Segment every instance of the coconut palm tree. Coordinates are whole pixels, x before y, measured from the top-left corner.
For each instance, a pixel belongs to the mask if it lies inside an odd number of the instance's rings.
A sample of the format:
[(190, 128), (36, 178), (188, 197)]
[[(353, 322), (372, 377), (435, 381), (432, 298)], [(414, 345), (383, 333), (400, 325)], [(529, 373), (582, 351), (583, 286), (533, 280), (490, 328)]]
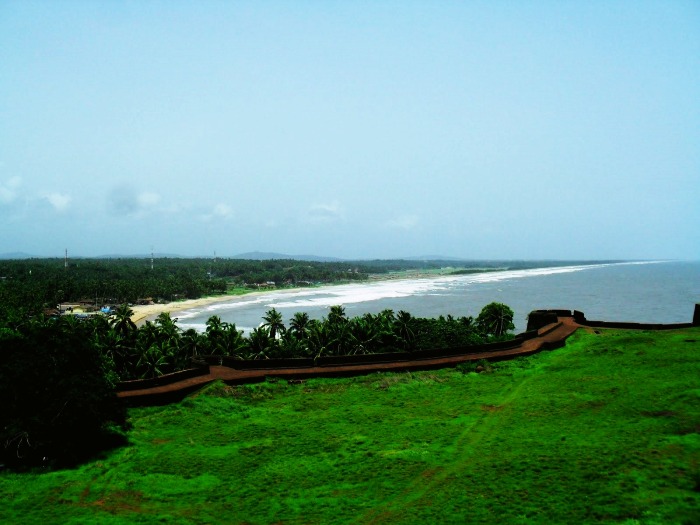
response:
[(233, 356), (240, 356), (241, 352), (246, 346), (246, 340), (243, 336), (243, 331), (237, 329), (235, 323), (223, 323), (222, 343), (224, 355)]
[(380, 345), (381, 331), (377, 329), (379, 324), (375, 317), (370, 314), (366, 314), (362, 317), (353, 319), (351, 333), (352, 337), (350, 354), (366, 354), (375, 352)]
[(134, 332), (137, 328), (132, 319), (134, 312), (127, 304), (122, 304), (115, 310), (114, 317), (112, 320), (112, 325), (115, 330), (120, 336), (124, 337)]
[(201, 354), (205, 347), (206, 343), (206, 337), (199, 333), (193, 327), (183, 332), (180, 339), (180, 345), (183, 352), (189, 357), (195, 357)]
[(395, 332), (400, 340), (403, 348), (408, 350), (414, 348), (415, 344), (415, 334), (412, 328), (412, 317), (410, 313), (402, 310), (400, 310), (397, 316), (394, 324)]
[(304, 338), (309, 325), (310, 319), (308, 313), (304, 312), (296, 312), (293, 316), (290, 321), (290, 331), (298, 338)]
[(270, 347), (274, 342), (275, 340), (271, 338), (269, 330), (265, 327), (261, 326), (253, 329), (248, 338), (248, 342), (249, 358), (256, 359), (265, 359), (269, 358), (269, 353)]
[(328, 354), (328, 348), (330, 344), (330, 332), (325, 322), (320, 322), (316, 320), (313, 320), (308, 323), (306, 343), (308, 352), (311, 357), (319, 357)]
[(378, 315), (389, 322), (394, 322), (395, 318), (395, 314), (393, 310), (391, 309), (383, 309)]
[(222, 331), (222, 322), (220, 317), (215, 315), (208, 318), (206, 322), (206, 333), (217, 332)]
[(290, 329), (285, 332), (277, 342), (277, 355), (274, 357), (286, 357), (297, 358), (302, 357), (308, 354), (307, 348), (306, 333), (302, 336), (298, 336)]
[(330, 307), (329, 313), (327, 318), (329, 324), (335, 324), (340, 323), (347, 322), (347, 319), (344, 306), (340, 305), (335, 305)]
[(166, 372), (166, 368), (168, 364), (168, 356), (171, 352), (168, 342), (156, 342), (144, 350), (139, 357), (137, 364), (138, 376), (142, 379), (151, 378), (159, 376)]
[(225, 323), (222, 323), (220, 316), (211, 316), (206, 322), (206, 327), (205, 331), (207, 340), (208, 353), (212, 355), (226, 355), (224, 340), (225, 328)]
[(272, 308), (266, 312), (266, 313), (263, 317), (264, 322), (261, 326), (268, 328), (270, 337), (274, 340), (277, 339), (278, 334), (282, 334), (285, 330), (285, 327), (283, 322), (282, 315), (274, 308)]
[(180, 337), (180, 328), (176, 325), (177, 319), (172, 319), (168, 312), (161, 312), (154, 321), (154, 324), (159, 328), (159, 338), (174, 341), (178, 341)]

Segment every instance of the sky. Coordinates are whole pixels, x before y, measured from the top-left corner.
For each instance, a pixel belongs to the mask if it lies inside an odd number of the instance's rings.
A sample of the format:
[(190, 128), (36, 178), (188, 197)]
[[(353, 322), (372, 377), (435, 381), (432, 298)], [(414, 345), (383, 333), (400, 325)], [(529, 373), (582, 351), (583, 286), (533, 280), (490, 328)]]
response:
[(700, 259), (700, 1), (444, 1), (52, 1), (0, 0), (0, 253), (23, 252), (37, 256), (140, 254), (156, 253), (189, 256), (229, 256), (254, 251), (364, 259), (438, 255), (474, 259)]

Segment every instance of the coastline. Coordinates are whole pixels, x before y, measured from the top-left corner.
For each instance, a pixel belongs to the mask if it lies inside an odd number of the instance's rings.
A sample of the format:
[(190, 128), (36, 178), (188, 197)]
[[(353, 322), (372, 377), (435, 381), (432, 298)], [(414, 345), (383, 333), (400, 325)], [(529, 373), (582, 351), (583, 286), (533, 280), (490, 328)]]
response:
[[(220, 295), (184, 300), (161, 304), (143, 305), (136, 305), (131, 307), (134, 312), (132, 319), (139, 327), (147, 321), (152, 321), (162, 312), (173, 313), (191, 309), (205, 308), (211, 305), (219, 303), (234, 303), (247, 301), (253, 298), (273, 293), (278, 294), (289, 294), (305, 290), (322, 290), (350, 284), (361, 285), (370, 285), (390, 281), (402, 281), (433, 280), (448, 277), (463, 277), (467, 274), (474, 275), (508, 272), (508, 269), (472, 268), (465, 268), (446, 267), (434, 270), (418, 270), (414, 269), (369, 275), (367, 280), (359, 281), (347, 281), (318, 284), (310, 286), (254, 290), (236, 295)], [(536, 271), (548, 269), (558, 273), (564, 269), (632, 264), (641, 264), (637, 262), (633, 263), (624, 262), (619, 263), (561, 266), (547, 266), (523, 269), (522, 271)]]
[(133, 322), (140, 326), (156, 318), (162, 312), (173, 313), (194, 308), (200, 308), (223, 302), (235, 302), (272, 293), (292, 293), (300, 290), (328, 288), (350, 284), (370, 284), (380, 281), (399, 280), (430, 279), (447, 276), (447, 272), (436, 271), (430, 272), (409, 270), (401, 272), (393, 272), (385, 274), (371, 274), (367, 281), (346, 281), (334, 283), (327, 283), (316, 286), (306, 287), (277, 288), (260, 291), (252, 291), (237, 295), (222, 295), (202, 297), (197, 299), (190, 299), (161, 304), (141, 305), (130, 306), (134, 313), (131, 317)]
[(161, 304), (141, 305), (135, 305), (130, 307), (134, 313), (131, 317), (132, 321), (139, 326), (148, 321), (153, 319), (163, 312), (172, 313), (189, 309), (203, 307), (222, 302), (235, 302), (236, 300), (269, 293), (269, 291), (250, 291), (252, 292), (239, 295), (227, 295), (209, 296), (196, 299), (190, 299)]

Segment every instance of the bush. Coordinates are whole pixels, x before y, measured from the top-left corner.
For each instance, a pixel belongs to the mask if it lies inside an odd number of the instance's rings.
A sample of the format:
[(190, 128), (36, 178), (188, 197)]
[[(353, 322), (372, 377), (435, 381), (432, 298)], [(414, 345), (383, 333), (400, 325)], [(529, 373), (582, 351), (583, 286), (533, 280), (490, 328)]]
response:
[(33, 321), (18, 329), (5, 329), (0, 332), (0, 397), (2, 404), (0, 411), (0, 462), (13, 467), (24, 467), (42, 465), (65, 465), (80, 461), (107, 447), (123, 442), (123, 432), (126, 428), (126, 412), (116, 396), (110, 362), (103, 359), (91, 343), (89, 323), (84, 324), (67, 319)]

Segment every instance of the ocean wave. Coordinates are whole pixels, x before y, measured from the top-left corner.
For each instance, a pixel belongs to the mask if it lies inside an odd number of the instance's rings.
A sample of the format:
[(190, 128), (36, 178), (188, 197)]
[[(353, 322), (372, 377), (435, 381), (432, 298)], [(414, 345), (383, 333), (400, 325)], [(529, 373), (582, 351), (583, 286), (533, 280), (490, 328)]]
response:
[(612, 266), (650, 264), (664, 261), (637, 261), (631, 262), (578, 265), (514, 270), (492, 271), (463, 275), (453, 275), (430, 278), (411, 278), (341, 285), (331, 285), (312, 289), (271, 291), (261, 294), (232, 298), (230, 302), (221, 302), (206, 306), (178, 312), (177, 317), (183, 320), (195, 317), (218, 315), (228, 317), (227, 313), (250, 308), (311, 310), (318, 309), (324, 310), (332, 305), (354, 305), (394, 298), (398, 299), (415, 296), (442, 296), (460, 293), (474, 285), (593, 270)]

